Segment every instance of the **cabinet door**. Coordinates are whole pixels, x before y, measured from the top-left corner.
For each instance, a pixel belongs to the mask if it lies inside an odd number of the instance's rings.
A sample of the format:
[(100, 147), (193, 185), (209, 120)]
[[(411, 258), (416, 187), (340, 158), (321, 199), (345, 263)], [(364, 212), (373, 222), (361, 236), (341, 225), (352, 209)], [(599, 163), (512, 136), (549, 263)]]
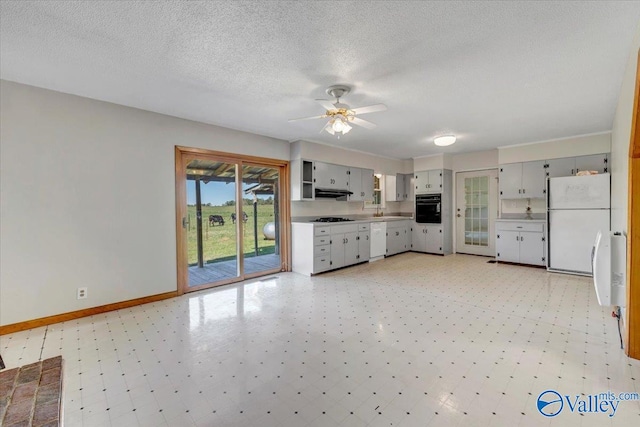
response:
[(429, 185), (429, 171), (422, 171), (414, 173), (415, 183), (415, 194), (419, 194), (428, 193), (429, 191), (428, 185)]
[(345, 265), (345, 234), (331, 234), (331, 248), (330, 252), (331, 262), (331, 268), (339, 268)]
[(412, 250), (418, 252), (426, 252), (426, 226), (421, 224), (413, 223), (412, 228), (412, 239), (411, 243), (412, 245)]
[(575, 158), (576, 169), (576, 173), (579, 171), (589, 170), (590, 171), (598, 171), (598, 173), (603, 173), (608, 172), (608, 154), (596, 154), (598, 155), (580, 156)]
[(315, 170), (314, 171), (315, 184), (316, 188), (332, 188), (330, 173), (329, 169), (330, 165), (326, 163), (316, 161), (314, 166)]
[(546, 191), (546, 175), (544, 166), (546, 162), (542, 161), (536, 161), (534, 162), (524, 162), (522, 165), (522, 197), (527, 198), (544, 198)]
[(405, 200), (405, 175), (401, 174), (397, 174), (396, 177), (396, 194), (397, 198), (396, 199), (397, 201), (401, 201)]
[(428, 186), (429, 192), (442, 192), (442, 170), (432, 170), (428, 172), (428, 176), (429, 182)]
[(404, 247), (403, 252), (410, 251), (411, 249), (412, 233), (410, 225), (405, 225), (407, 226), (403, 227), (404, 235), (403, 241)]
[(397, 175), (384, 175), (385, 183), (385, 201), (398, 201), (398, 197), (401, 195), (397, 191), (396, 187), (397, 187)]
[(511, 231), (497, 230), (496, 243), (497, 260), (508, 262), (520, 262), (519, 250), (520, 251), (519, 231)]
[(402, 249), (403, 235), (401, 235), (402, 228), (387, 228), (387, 255), (393, 255), (399, 253)]
[(364, 201), (364, 193), (362, 189), (362, 169), (358, 168), (350, 168), (348, 176), (349, 180), (349, 189), (353, 194), (349, 196), (349, 201)]
[(358, 255), (359, 248), (358, 241), (358, 232), (353, 232), (349, 233), (344, 233), (344, 259), (345, 265), (351, 265), (359, 262)]
[(368, 261), (370, 257), (370, 231), (362, 231), (358, 233), (358, 261), (360, 262), (364, 261)]
[(315, 168), (316, 188), (337, 189), (348, 189), (348, 167), (320, 162), (315, 162)]
[(414, 199), (414, 185), (415, 181), (414, 176), (413, 174), (405, 174), (404, 177), (405, 179), (404, 184), (405, 182), (404, 197), (406, 201), (413, 201)]
[(533, 232), (520, 232), (520, 260), (519, 262), (524, 264), (541, 265), (545, 265), (544, 254), (544, 248), (543, 233)]
[(431, 253), (443, 253), (442, 246), (442, 226), (426, 226), (426, 252)]
[(571, 157), (567, 158), (562, 158), (549, 160), (547, 161), (546, 176), (550, 178), (557, 177), (563, 177), (575, 175), (575, 158)]
[(505, 164), (499, 167), (499, 194), (501, 199), (516, 199), (522, 197), (522, 163), (515, 163), (511, 164)]
[(374, 171), (371, 169), (362, 169), (362, 186), (361, 186), (363, 194), (363, 200), (368, 201), (373, 201), (374, 197)]

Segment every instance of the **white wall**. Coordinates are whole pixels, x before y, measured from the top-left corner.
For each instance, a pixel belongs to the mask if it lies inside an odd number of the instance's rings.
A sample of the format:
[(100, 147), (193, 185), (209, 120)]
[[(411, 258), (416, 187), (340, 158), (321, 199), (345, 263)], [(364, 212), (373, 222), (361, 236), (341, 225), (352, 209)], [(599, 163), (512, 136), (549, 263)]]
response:
[[(180, 145), (280, 159), (289, 159), (289, 144), (283, 141), (9, 82), (0, 81), (0, 193), (0, 324), (4, 325), (62, 313), (177, 290), (176, 263), (174, 145)], [(88, 286), (88, 299), (76, 300), (76, 287)]]
[(503, 164), (530, 161), (545, 160), (550, 159), (594, 154), (607, 153), (611, 151), (611, 132), (599, 133), (601, 134), (586, 135), (535, 143), (501, 147), (498, 148), (499, 164)]
[(498, 149), (490, 150), (475, 152), (456, 154), (452, 156), (452, 165), (451, 169), (457, 172), (496, 168), (498, 165)]
[(437, 169), (442, 169), (446, 168), (445, 163), (444, 154), (437, 154), (421, 157), (417, 157), (413, 159), (413, 171), (421, 171)]
[(630, 142), (637, 63), (640, 46), (640, 31), (637, 31), (624, 75), (612, 128), (612, 167), (611, 222), (612, 230), (627, 232), (628, 198), (628, 167)]

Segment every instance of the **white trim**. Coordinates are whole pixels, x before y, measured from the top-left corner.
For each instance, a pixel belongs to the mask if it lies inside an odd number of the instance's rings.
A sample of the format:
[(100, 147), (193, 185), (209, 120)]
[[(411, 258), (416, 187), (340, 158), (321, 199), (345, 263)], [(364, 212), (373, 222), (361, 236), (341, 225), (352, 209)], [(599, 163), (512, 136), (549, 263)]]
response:
[(557, 141), (561, 141), (571, 139), (586, 137), (610, 134), (613, 132), (611, 131), (602, 131), (593, 133), (577, 135), (558, 138), (553, 139), (530, 142), (516, 144), (501, 146), (497, 147), (497, 149), (510, 148), (537, 144)]

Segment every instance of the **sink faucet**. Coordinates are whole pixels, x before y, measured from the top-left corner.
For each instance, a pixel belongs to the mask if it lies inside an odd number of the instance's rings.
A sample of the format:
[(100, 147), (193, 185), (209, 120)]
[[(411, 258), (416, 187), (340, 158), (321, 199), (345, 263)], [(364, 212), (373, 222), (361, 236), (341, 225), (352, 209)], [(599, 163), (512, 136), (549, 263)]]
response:
[(379, 211), (379, 205), (376, 205), (376, 214), (375, 212), (374, 217), (381, 217), (383, 216), (383, 212), (381, 211)]

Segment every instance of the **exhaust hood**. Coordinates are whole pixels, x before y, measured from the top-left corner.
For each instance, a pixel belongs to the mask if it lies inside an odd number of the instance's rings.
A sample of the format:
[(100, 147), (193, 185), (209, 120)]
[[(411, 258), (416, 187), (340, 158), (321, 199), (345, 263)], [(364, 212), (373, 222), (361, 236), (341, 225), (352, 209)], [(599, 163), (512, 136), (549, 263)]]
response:
[(329, 189), (315, 188), (315, 198), (327, 198), (339, 200), (346, 201), (348, 196), (353, 194), (353, 192), (347, 190)]

